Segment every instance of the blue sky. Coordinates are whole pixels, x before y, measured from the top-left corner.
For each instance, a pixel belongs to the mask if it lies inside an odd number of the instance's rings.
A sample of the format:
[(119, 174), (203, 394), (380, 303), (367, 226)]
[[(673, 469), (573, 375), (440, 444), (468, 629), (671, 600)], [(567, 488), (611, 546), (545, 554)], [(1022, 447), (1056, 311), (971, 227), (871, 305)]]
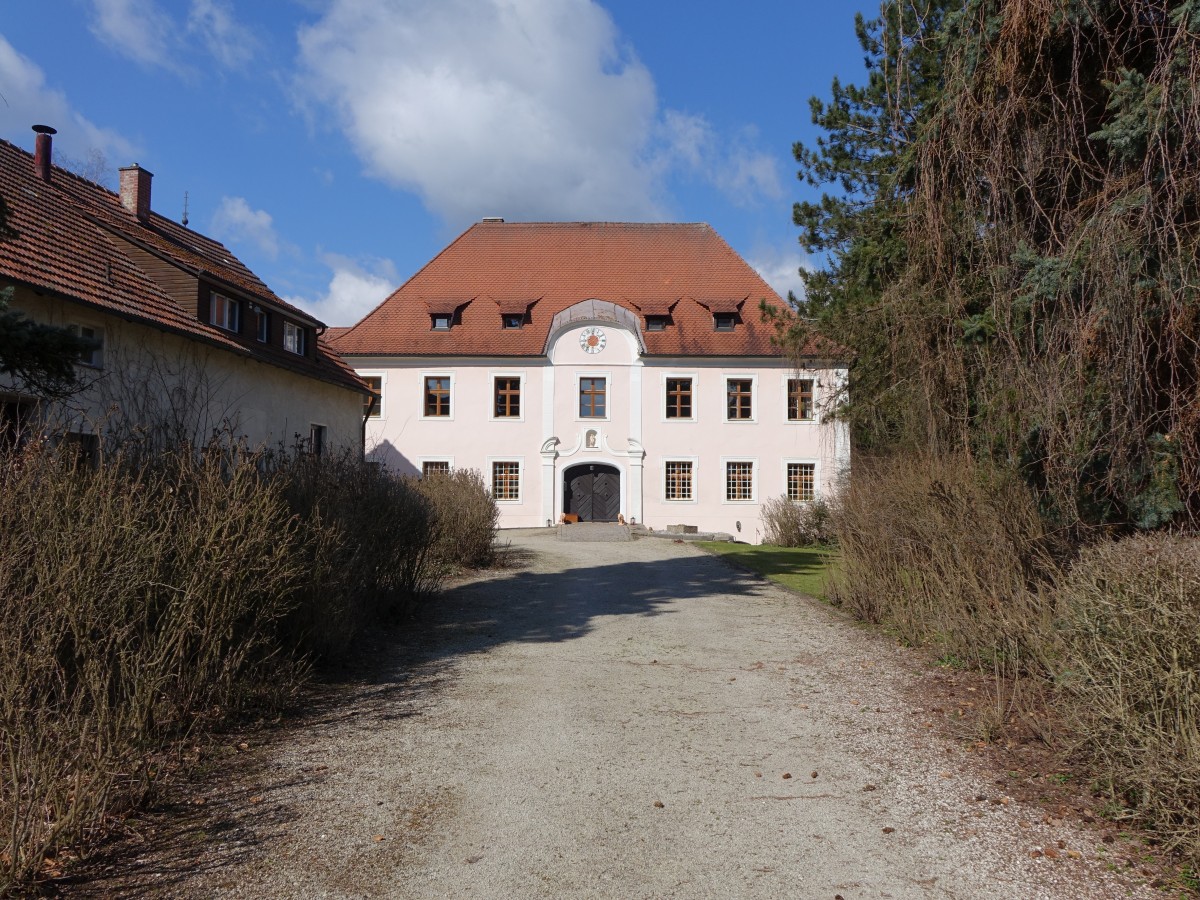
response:
[(853, 34), (853, 14), (871, 3), (690, 0), (44, 0), (10, 5), (0, 23), (0, 136), (31, 151), (33, 123), (55, 126), (55, 155), (115, 188), (117, 167), (135, 161), (154, 172), (153, 209), (179, 219), (187, 191), (190, 226), (224, 241), (279, 294), (336, 326), (353, 323), (473, 222), (487, 215), (513, 220), (707, 221), (782, 293), (797, 286), (802, 257), (790, 205), (815, 193), (797, 180), (791, 142), (814, 139), (807, 98), (828, 95), (831, 79), (862, 81), (862, 57)]

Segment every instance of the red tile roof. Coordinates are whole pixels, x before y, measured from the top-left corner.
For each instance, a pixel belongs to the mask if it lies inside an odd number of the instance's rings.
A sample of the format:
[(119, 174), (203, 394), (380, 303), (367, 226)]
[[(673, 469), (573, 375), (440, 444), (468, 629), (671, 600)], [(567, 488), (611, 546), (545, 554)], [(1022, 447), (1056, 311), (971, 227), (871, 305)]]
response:
[[(788, 304), (707, 224), (551, 223), (483, 223), (472, 226), (355, 326), (338, 332), (334, 344), (343, 355), (448, 355), (541, 356), (555, 314), (589, 298), (609, 301), (642, 315), (672, 315), (666, 330), (643, 333), (648, 355), (677, 355), (770, 357), (782, 355), (772, 341), (774, 327), (760, 318), (759, 302), (784, 310)], [(447, 331), (431, 331), (430, 311), (435, 297), (473, 299), (461, 311), (461, 322)], [(531, 303), (527, 324), (521, 329), (503, 329), (501, 314)], [(713, 311), (740, 311), (740, 320), (733, 331), (714, 331)]]
[(0, 242), (0, 281), (16, 283), (52, 293), (116, 315), (181, 334), (318, 379), (365, 392), (366, 387), (321, 337), (314, 358), (278, 356), (243, 343), (185, 310), (126, 253), (114, 235), (146, 248), (149, 252), (216, 285), (225, 284), (320, 329), (322, 323), (280, 299), (222, 244), (152, 212), (146, 224), (124, 209), (117, 194), (55, 166), (49, 184), (35, 176), (32, 154), (0, 139), (0, 193), (8, 208), (8, 224), (17, 236)]

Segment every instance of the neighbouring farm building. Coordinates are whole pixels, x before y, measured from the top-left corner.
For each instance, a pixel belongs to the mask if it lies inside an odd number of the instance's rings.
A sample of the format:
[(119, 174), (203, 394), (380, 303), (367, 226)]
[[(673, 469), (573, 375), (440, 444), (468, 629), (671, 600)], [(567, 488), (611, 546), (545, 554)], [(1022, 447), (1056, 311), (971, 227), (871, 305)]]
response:
[(400, 473), (428, 475), (452, 468), (479, 468), (501, 508), (501, 526), (543, 526), (571, 513), (587, 521), (631, 520), (658, 529), (680, 523), (760, 541), (762, 501), (783, 495), (804, 503), (833, 490), (850, 467), (849, 431), (828, 413), (846, 385), (846, 360), (811, 352), (797, 366), (773, 343), (774, 327), (762, 318), (760, 303), (783, 310), (787, 304), (707, 224), (511, 223), (489, 218), (467, 230), (360, 322), (331, 332), (331, 344), (381, 396), (366, 426), (367, 456)]
[(76, 329), (97, 344), (77, 365), (85, 388), (64, 402), (42, 403), (21, 384), (0, 376), (0, 438), (9, 445), (39, 427), (93, 455), (104, 433), (161, 427), (170, 439), (203, 444), (215, 430), (226, 430), (254, 445), (300, 446), (316, 452), (342, 447), (362, 451), (364, 412), (373, 398), (369, 389), (326, 344), (324, 324), (279, 298), (222, 244), (151, 211), (151, 173), (135, 165), (121, 169), (119, 194), (52, 165), (51, 129), (38, 126), (35, 155), (0, 140), (0, 186), (11, 234), (0, 241), (0, 288), (13, 287), (12, 308), (39, 322)]

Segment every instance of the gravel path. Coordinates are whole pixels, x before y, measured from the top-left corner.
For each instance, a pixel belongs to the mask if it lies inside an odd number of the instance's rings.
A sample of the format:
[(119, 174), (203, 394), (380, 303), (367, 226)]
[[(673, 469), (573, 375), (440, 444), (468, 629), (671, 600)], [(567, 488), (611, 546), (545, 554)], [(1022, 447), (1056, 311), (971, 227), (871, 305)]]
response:
[[(441, 600), (435, 622), (374, 681), (329, 691), (298, 731), (264, 749), (254, 783), (213, 788), (204, 829), (170, 854), (148, 852), (136, 882), (108, 892), (194, 897), (767, 898), (1056, 898), (1154, 896), (1154, 891), (1121, 884), (1103, 868), (1097, 834), (1044, 823), (1042, 811), (1010, 800), (969, 754), (933, 734), (904, 691), (915, 673), (914, 656), (821, 606), (732, 569), (688, 545), (654, 539), (598, 544), (559, 542), (546, 533), (519, 533), (511, 539), (523, 563), (462, 585)], [(1059, 858), (1030, 858), (1031, 849), (1055, 847)]]

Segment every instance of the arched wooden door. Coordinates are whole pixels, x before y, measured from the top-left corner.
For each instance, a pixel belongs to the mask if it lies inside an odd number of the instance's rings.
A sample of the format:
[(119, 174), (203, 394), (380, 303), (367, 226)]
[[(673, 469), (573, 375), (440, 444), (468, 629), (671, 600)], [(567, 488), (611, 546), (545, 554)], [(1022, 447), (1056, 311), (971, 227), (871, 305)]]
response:
[(564, 471), (564, 512), (578, 514), (580, 521), (615, 522), (620, 512), (620, 473), (615, 467), (598, 463), (576, 465)]

